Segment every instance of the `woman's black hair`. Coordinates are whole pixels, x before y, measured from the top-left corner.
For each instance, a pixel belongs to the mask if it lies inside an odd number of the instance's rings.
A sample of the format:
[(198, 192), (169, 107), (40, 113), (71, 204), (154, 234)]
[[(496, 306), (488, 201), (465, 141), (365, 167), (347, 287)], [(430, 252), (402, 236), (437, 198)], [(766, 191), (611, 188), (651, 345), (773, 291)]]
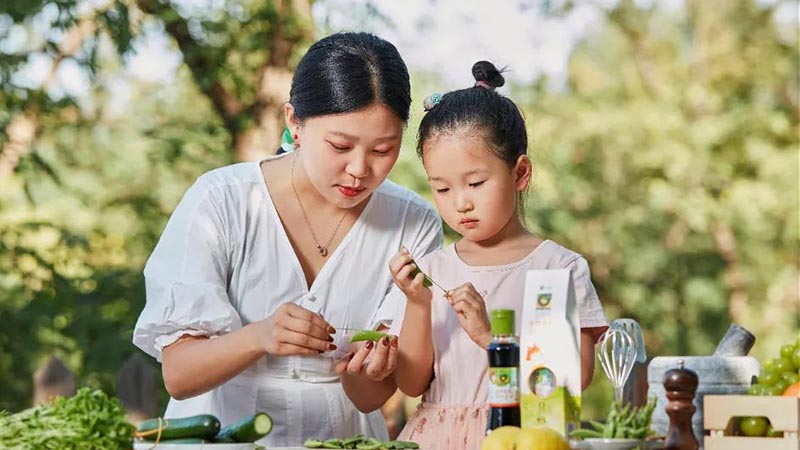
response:
[(299, 121), (319, 116), (357, 111), (374, 103), (386, 104), (404, 123), (408, 120), (411, 101), (409, 75), (405, 64), (394, 45), (372, 34), (346, 32), (331, 35), (320, 40), (311, 46), (299, 63), (293, 77), (289, 102), (293, 106), (295, 116)]
[(442, 134), (459, 132), (463, 130), (480, 133), (495, 154), (511, 167), (515, 166), (519, 157), (527, 154), (528, 143), (525, 123), (521, 113), (515, 103), (508, 98), (493, 90), (506, 84), (501, 73), (490, 61), (479, 61), (472, 66), (472, 73), (476, 83), (473, 87), (445, 93), (440, 101), (427, 112), (421, 122), (418, 134), (417, 153), (422, 158), (425, 143), (432, 137)]

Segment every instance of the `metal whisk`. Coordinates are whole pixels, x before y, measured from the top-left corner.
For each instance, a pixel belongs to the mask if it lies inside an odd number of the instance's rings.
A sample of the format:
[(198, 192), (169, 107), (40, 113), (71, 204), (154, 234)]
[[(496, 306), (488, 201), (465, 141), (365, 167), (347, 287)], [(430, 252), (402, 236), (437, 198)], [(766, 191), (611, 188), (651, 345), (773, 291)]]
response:
[(615, 394), (615, 401), (621, 402), (623, 393), (623, 388), (633, 368), (637, 355), (637, 346), (630, 334), (619, 327), (611, 327), (606, 331), (601, 339), (597, 350), (598, 358), (605, 373), (614, 388)]

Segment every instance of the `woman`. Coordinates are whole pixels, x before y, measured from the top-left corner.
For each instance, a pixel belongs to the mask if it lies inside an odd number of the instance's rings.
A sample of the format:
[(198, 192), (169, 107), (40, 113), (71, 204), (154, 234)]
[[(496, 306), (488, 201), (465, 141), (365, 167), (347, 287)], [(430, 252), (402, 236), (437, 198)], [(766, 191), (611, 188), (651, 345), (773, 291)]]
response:
[(401, 246), (420, 256), (442, 246), (441, 222), (432, 207), (412, 192), (385, 180), (398, 157), (403, 128), (409, 116), (410, 94), (408, 71), (393, 44), (365, 33), (343, 33), (324, 38), (310, 48), (297, 67), (284, 113), (297, 150), (256, 163), (244, 163), (216, 169), (200, 177), (180, 201), (145, 268), (147, 302), (135, 328), (133, 343), (161, 361), (165, 384), (172, 398), (165, 414), (169, 418), (212, 412), (226, 425), (256, 411), (267, 411), (274, 420), (273, 432), (259, 443), (263, 445), (300, 445), (308, 437), (346, 436), (358, 433), (386, 439), (386, 425), (377, 409), (397, 388), (390, 374), (395, 369), (397, 347), (387, 339), (349, 351), (344, 329), (386, 328), (401, 310), (402, 294), (394, 290), (386, 263)]

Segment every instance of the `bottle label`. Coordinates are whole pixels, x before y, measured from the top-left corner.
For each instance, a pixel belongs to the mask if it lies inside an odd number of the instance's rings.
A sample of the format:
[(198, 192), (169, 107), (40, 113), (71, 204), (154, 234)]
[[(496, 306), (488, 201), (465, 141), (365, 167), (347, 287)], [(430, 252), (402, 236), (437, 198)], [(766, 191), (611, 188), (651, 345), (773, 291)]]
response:
[(490, 407), (514, 407), (519, 405), (518, 367), (489, 367), (488, 375), (489, 379), (488, 390), (488, 402)]

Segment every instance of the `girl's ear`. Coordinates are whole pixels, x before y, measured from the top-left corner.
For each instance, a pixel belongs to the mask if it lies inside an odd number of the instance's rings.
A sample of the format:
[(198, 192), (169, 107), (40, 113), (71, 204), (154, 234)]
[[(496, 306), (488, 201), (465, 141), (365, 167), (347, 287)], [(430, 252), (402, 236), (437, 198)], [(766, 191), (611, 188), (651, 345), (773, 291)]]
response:
[(523, 192), (527, 189), (532, 178), (532, 163), (527, 155), (520, 155), (518, 158), (514, 168), (515, 182), (518, 191)]
[(287, 127), (292, 135), (295, 145), (299, 147), (300, 145), (300, 123), (297, 119), (295, 115), (295, 108), (288, 102), (284, 104), (284, 108), (285, 122)]

